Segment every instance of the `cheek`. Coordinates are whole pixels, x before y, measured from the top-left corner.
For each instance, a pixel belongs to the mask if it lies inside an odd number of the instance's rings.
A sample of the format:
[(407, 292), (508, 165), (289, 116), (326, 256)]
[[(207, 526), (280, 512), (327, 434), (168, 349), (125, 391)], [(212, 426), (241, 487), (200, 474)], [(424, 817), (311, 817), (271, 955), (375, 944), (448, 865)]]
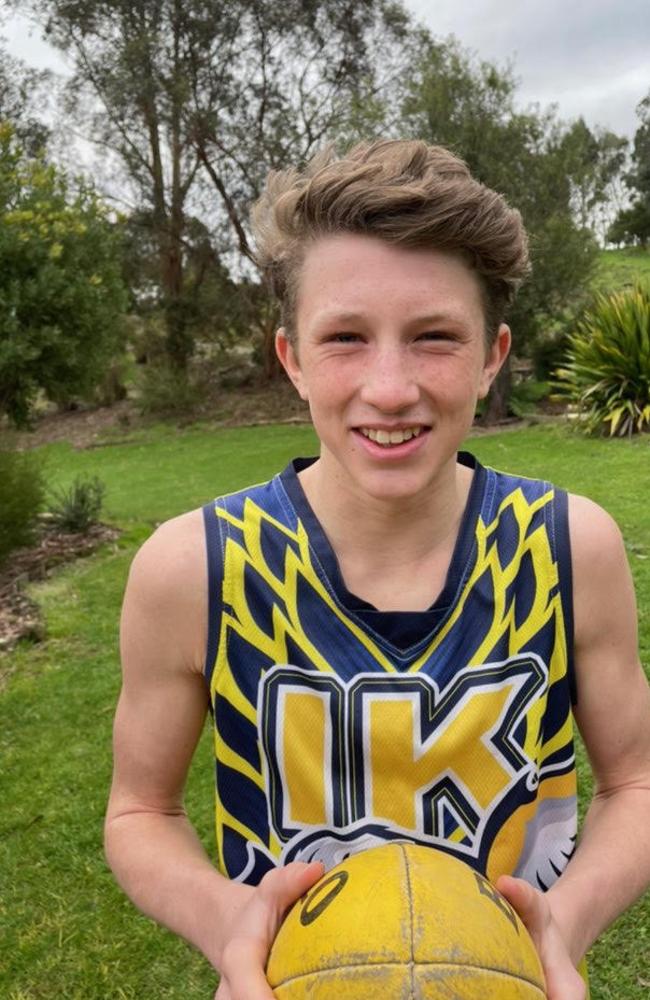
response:
[(304, 384), (308, 392), (308, 398), (321, 408), (326, 409), (336, 406), (347, 396), (354, 391), (358, 384), (358, 374), (354, 371), (355, 366), (349, 364), (345, 365), (325, 361), (305, 368), (304, 375)]

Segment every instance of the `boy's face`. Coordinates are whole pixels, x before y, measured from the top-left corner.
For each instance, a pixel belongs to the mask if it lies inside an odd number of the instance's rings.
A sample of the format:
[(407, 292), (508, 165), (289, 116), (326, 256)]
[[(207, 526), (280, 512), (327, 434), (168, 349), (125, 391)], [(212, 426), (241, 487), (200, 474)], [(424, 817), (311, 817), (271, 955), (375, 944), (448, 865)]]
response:
[(459, 256), (441, 251), (404, 249), (367, 236), (345, 233), (318, 240), (307, 252), (299, 280), (296, 315), (297, 342), (294, 349), (280, 330), (277, 340), (278, 355), (301, 396), (309, 402), (313, 422), (321, 443), (321, 461), (340, 484), (377, 499), (404, 499), (428, 492), (455, 460), (456, 452), (472, 424), (477, 399), (485, 396), (510, 346), (509, 328), (502, 326), (492, 348), (486, 350), (484, 312), (478, 278)]

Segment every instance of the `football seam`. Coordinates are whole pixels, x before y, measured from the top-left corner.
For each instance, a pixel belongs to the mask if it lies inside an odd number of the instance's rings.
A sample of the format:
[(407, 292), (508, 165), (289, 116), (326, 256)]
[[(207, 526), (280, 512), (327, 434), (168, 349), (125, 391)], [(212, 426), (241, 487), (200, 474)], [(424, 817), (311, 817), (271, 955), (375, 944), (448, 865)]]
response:
[(407, 852), (402, 845), (397, 845), (402, 855), (406, 871), (407, 893), (409, 909), (410, 960), (409, 961), (410, 985), (410, 994), (413, 998), (415, 987), (415, 958), (414, 925), (413, 898), (411, 876)]
[[(414, 964), (419, 968), (436, 966), (440, 968), (459, 969), (471, 969), (478, 970), (499, 976), (503, 976), (526, 983), (539, 992), (540, 996), (546, 1000), (546, 992), (537, 982), (508, 970), (466, 962), (432, 961), (419, 961)], [(272, 984), (272, 989), (277, 989), (288, 984), (317, 975), (330, 974), (346, 969), (371, 969), (379, 966), (386, 967), (395, 967), (404, 969), (405, 963), (401, 961), (381, 961), (344, 963), (336, 966), (316, 968), (282, 980)]]

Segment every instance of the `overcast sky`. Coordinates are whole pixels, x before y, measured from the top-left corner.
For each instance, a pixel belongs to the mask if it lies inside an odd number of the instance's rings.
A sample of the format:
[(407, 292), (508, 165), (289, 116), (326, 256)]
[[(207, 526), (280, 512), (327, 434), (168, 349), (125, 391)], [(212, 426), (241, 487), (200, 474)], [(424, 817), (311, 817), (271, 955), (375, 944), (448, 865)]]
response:
[(569, 119), (582, 115), (589, 126), (602, 125), (631, 138), (639, 124), (634, 108), (650, 90), (650, 0), (406, 0), (406, 5), (438, 36), (454, 35), (482, 58), (502, 65), (512, 59), (519, 84), (520, 103), (558, 104), (560, 116)]
[[(636, 105), (650, 90), (650, 0), (405, 0), (407, 6), (438, 36), (453, 34), (480, 57), (502, 65), (511, 60), (519, 83), (519, 103), (557, 104), (561, 117), (569, 119), (582, 115), (590, 126), (601, 125), (632, 138), (637, 126)], [(30, 39), (27, 22), (13, 18), (0, 25), (0, 33), (8, 40), (10, 51), (32, 65), (62, 67), (61, 58), (33, 33)]]

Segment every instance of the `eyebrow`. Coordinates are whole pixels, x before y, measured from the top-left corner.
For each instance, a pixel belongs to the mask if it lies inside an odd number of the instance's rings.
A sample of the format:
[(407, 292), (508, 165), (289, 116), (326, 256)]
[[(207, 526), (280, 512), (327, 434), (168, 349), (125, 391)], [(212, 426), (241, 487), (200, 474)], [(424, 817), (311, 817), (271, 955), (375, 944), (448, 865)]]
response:
[[(416, 315), (407, 322), (409, 326), (435, 325), (441, 323), (456, 323), (461, 324), (467, 322), (467, 316), (449, 312), (441, 311)], [(368, 317), (361, 313), (328, 311), (321, 315), (317, 320), (318, 324), (336, 323), (347, 324), (363, 323), (367, 322)]]

